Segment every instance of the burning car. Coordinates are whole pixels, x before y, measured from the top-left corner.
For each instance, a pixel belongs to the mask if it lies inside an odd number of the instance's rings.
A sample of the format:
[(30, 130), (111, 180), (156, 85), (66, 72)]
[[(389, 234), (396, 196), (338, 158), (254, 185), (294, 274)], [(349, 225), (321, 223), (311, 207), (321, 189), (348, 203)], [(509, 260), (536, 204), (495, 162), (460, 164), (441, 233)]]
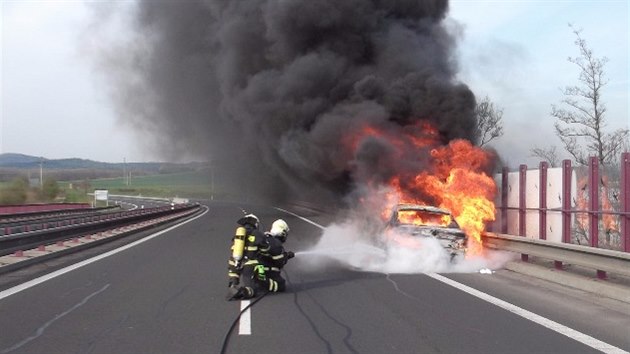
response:
[(392, 241), (400, 245), (408, 247), (418, 247), (418, 238), (433, 238), (437, 239), (450, 255), (451, 260), (459, 256), (464, 257), (466, 252), (467, 238), (465, 233), (459, 226), (450, 212), (450, 211), (432, 206), (412, 204), (398, 204), (392, 210), (391, 215), (386, 225), (386, 230), (385, 234), (388, 241)]

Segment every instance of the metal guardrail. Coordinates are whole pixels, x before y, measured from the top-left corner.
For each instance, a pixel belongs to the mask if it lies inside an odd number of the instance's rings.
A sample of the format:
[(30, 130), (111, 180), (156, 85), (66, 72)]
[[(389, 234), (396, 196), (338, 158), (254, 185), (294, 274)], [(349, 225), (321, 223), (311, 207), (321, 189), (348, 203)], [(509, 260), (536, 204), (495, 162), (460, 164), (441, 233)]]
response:
[(606, 278), (606, 272), (626, 276), (630, 276), (630, 253), (605, 249), (602, 249), (579, 245), (560, 243), (531, 239), (525, 237), (503, 234), (487, 233), (482, 236), (483, 243), (485, 247), (520, 253), (522, 261), (526, 261), (529, 255), (555, 261), (557, 268), (561, 268), (563, 263), (575, 265), (591, 269), (596, 270), (599, 278)]
[(108, 207), (88, 208), (66, 209), (40, 211), (24, 213), (6, 214), (0, 214), (0, 227), (4, 224), (18, 222), (22, 220), (28, 221), (40, 218), (46, 218), (57, 215), (62, 216), (74, 214), (89, 213), (111, 210), (119, 207), (117, 206), (106, 206)]
[[(94, 217), (101, 215), (106, 215), (106, 212), (113, 211), (114, 207), (105, 207), (107, 208), (80, 209), (61, 211), (36, 213), (26, 216), (21, 216), (24, 214), (15, 214), (18, 216), (11, 218), (6, 218), (0, 217), (0, 236), (5, 236), (17, 232), (28, 227), (40, 225), (40, 229), (54, 227), (55, 224), (63, 224), (65, 221), (66, 225), (70, 220), (75, 219)], [(38, 230), (38, 228), (34, 228), (33, 231)]]
[[(156, 201), (171, 202), (171, 199), (163, 197), (151, 197), (139, 195), (123, 195), (109, 194), (109, 197), (116, 198), (140, 199), (143, 200), (151, 200)], [(89, 195), (94, 193), (88, 193), (88, 195)]]
[(82, 209), (89, 209), (91, 206), (87, 203), (35, 203), (31, 204), (7, 205), (0, 205), (0, 216), (7, 215), (25, 214), (36, 213), (40, 213), (46, 211), (56, 211)]
[(145, 209), (140, 212), (122, 213), (115, 218), (111, 218), (92, 220), (78, 224), (74, 224), (55, 228), (4, 236), (0, 238), (0, 255), (6, 255), (18, 250), (33, 247), (43, 243), (53, 243), (57, 241), (70, 239), (81, 235), (85, 233), (90, 233), (103, 231), (112, 228), (140, 222), (185, 210), (197, 208), (199, 206), (191, 203), (186, 205), (179, 205), (175, 208), (171, 207), (165, 207)]
[[(561, 170), (561, 176), (556, 175), (552, 178), (549, 174), (549, 164), (543, 161), (537, 170), (529, 170), (526, 164), (520, 165), (519, 171), (510, 173), (505, 167), (500, 175), (500, 199), (497, 203), (497, 221), (489, 225), (489, 230), (505, 234), (530, 235), (537, 233), (539, 239), (546, 240), (550, 229), (548, 223), (551, 216), (561, 215), (561, 225), (555, 224), (556, 235), (560, 231), (562, 241), (567, 244), (574, 243), (588, 244), (592, 247), (611, 246), (617, 247), (622, 251), (630, 253), (630, 152), (624, 152), (621, 157), (618, 180), (611, 174), (606, 174), (596, 157), (590, 157), (588, 167), (572, 167), (571, 160), (563, 160)], [(528, 224), (537, 215), (537, 223), (533, 223), (535, 231)], [(535, 186), (528, 179), (529, 171), (534, 176)], [(556, 190), (558, 202), (550, 194), (550, 190)], [(519, 194), (516, 198), (508, 191), (515, 191)], [(605, 231), (606, 239), (600, 240)], [(553, 207), (547, 204), (553, 200)]]
[(197, 215), (204, 210), (199, 204), (181, 208), (170, 210), (172, 213), (164, 214), (156, 218), (147, 219), (137, 223), (125, 225), (121, 228), (108, 229), (104, 234), (95, 235), (85, 234), (79, 237), (75, 237), (67, 243), (64, 242), (55, 244), (47, 243), (36, 249), (27, 249), (15, 254), (11, 255), (0, 256), (0, 275), (6, 273), (34, 264), (69, 254), (78, 252), (101, 245), (132, 235), (137, 234), (158, 228), (165, 227), (175, 221)]

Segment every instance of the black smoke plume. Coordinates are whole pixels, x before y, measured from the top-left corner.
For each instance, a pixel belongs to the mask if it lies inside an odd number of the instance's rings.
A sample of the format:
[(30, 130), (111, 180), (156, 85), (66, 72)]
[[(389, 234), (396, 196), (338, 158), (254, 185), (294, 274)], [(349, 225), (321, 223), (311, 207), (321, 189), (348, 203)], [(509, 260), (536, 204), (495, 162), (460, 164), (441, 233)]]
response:
[(455, 81), (454, 39), (443, 23), (449, 7), (447, 0), (283, 0), (159, 1), (147, 0), (138, 2), (134, 19), (134, 33), (125, 50), (117, 53), (127, 58), (109, 63), (114, 95), (121, 117), (150, 134), (163, 156), (172, 160), (184, 155), (209, 160), (245, 193), (263, 195), (274, 199), (291, 198), (337, 200), (375, 175), (386, 178), (404, 168), (422, 169), (422, 158), (410, 164), (393, 161), (388, 141), (371, 138), (360, 142), (357, 152), (342, 149), (342, 142), (363, 125), (369, 124), (394, 134), (422, 120), (429, 120), (437, 127), (445, 143), (458, 137), (475, 141), (474, 95), (467, 86)]

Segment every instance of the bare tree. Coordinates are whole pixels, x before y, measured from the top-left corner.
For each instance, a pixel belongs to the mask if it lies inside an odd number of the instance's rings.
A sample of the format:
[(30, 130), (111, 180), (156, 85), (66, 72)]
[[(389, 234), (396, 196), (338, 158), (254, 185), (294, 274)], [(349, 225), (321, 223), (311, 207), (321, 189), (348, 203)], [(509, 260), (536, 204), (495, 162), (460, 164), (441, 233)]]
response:
[(560, 159), (557, 153), (557, 146), (551, 146), (548, 148), (538, 148), (538, 147), (531, 149), (532, 156), (541, 158), (544, 161), (548, 162), (551, 167), (556, 167), (559, 165)]
[(629, 134), (628, 129), (619, 129), (610, 133), (605, 132), (606, 123), (605, 118), (606, 108), (602, 101), (602, 91), (607, 82), (604, 76), (604, 67), (608, 60), (606, 57), (600, 58), (595, 57), (585, 40), (580, 36), (581, 31), (570, 25), (577, 38), (574, 42), (579, 49), (581, 55), (577, 57), (569, 57), (568, 61), (578, 66), (580, 70), (578, 85), (566, 87), (563, 91), (565, 97), (561, 102), (566, 108), (561, 108), (553, 104), (551, 116), (556, 118), (555, 129), (567, 152), (574, 158), (575, 162), (581, 165), (587, 165), (589, 156), (596, 156), (601, 165), (616, 163), (627, 141)]
[(475, 112), (478, 121), (477, 134), (479, 141), (479, 147), (483, 146), (492, 140), (503, 135), (503, 126), (502, 122), (503, 110), (495, 106), (490, 100), (488, 96), (486, 96), (476, 105)]

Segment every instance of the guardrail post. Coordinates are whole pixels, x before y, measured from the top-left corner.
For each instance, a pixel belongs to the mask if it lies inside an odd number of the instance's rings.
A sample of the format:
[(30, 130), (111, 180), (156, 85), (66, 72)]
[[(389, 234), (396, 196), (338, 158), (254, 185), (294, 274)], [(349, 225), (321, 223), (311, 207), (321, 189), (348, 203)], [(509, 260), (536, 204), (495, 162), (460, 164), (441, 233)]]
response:
[(562, 238), (564, 243), (571, 243), (571, 189), (572, 171), (571, 160), (563, 160), (563, 165), (562, 204)]
[[(540, 166), (540, 219), (539, 223), (540, 227), (540, 240), (546, 240), (546, 230), (547, 222), (546, 224), (547, 208), (547, 175), (548, 163), (543, 161)], [(554, 265), (555, 269), (560, 270), (564, 270), (563, 263), (564, 262), (560, 261), (554, 260)]]
[(589, 166), (589, 230), (590, 246), (598, 248), (599, 220), (599, 165), (597, 157), (590, 157)]
[(507, 234), (508, 228), (508, 221), (507, 219), (508, 215), (507, 211), (508, 203), (508, 181), (509, 171), (507, 167), (502, 168), (502, 178), (501, 201), (501, 233)]
[[(518, 212), (519, 230), (519, 236), (526, 236), (526, 180), (527, 166), (523, 164), (519, 168), (519, 208)], [(521, 259), (524, 263), (528, 261), (528, 254), (522, 253), (521, 255)]]
[(540, 171), (539, 178), (539, 239), (546, 240), (547, 214), (547, 174), (548, 164), (545, 160), (540, 163), (539, 173)]
[(519, 168), (519, 236), (526, 236), (526, 179), (527, 165), (521, 164)]
[(621, 211), (622, 215), (620, 216), (621, 220), (621, 234), (622, 250), (626, 252), (630, 252), (630, 152), (626, 152), (622, 154), (621, 163)]

